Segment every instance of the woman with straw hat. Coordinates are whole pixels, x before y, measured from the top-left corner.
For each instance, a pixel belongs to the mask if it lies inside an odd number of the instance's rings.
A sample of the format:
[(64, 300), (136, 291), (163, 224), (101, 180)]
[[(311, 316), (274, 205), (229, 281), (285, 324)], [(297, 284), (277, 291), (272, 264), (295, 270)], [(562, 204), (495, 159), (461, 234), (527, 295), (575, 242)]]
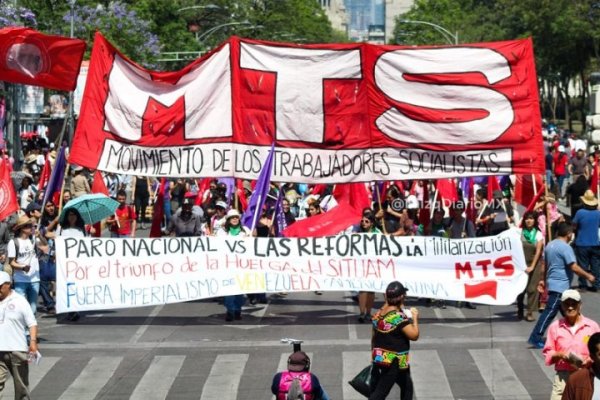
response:
[[(227, 214), (225, 223), (222, 230), (219, 231), (218, 236), (232, 236), (247, 237), (252, 236), (252, 232), (246, 227), (241, 224), (241, 215), (236, 209), (230, 209)], [(228, 296), (224, 296), (224, 304), (226, 308), (226, 313), (225, 320), (229, 322), (242, 319), (241, 313), (241, 309), (245, 301), (245, 295), (230, 295)]]

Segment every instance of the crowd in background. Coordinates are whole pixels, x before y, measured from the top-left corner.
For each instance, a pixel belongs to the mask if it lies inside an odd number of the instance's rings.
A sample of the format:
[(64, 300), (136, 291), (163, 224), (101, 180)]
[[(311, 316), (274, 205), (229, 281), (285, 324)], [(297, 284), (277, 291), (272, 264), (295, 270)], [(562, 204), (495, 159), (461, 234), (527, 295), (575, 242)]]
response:
[[(183, 236), (281, 236), (282, 225), (276, 222), (277, 201), (280, 197), (284, 227), (289, 227), (298, 221), (324, 214), (336, 206), (340, 198), (335, 185), (314, 185), (272, 182), (264, 205), (252, 230), (241, 222), (248, 203), (254, 194), (253, 182), (229, 179), (183, 178), (164, 179), (108, 173), (98, 174), (80, 166), (71, 166), (59, 196), (43, 202), (44, 194), (39, 188), (40, 175), (47, 160), (52, 164), (57, 156), (56, 148), (39, 141), (33, 141), (26, 146), (23, 168), (14, 177), (20, 211), (0, 223), (0, 262), (13, 267), (13, 288), (26, 298), (34, 314), (39, 310), (55, 315), (53, 288), (55, 278), (54, 239), (59, 236), (78, 237), (101, 235), (116, 237), (148, 236), (150, 224), (160, 224), (159, 235)], [(565, 301), (581, 301), (576, 295), (562, 296), (572, 286), (580, 291), (597, 292), (600, 284), (600, 214), (597, 197), (599, 148), (588, 148), (586, 142), (549, 124), (545, 128), (547, 191), (519, 217), (518, 209), (525, 209), (514, 203), (514, 180), (501, 178), (499, 187), (489, 193), (486, 179), (478, 179), (472, 188), (474, 196), (469, 196), (458, 183), (455, 187), (455, 200), (445, 203), (438, 200), (435, 181), (398, 181), (363, 185), (369, 199), (359, 216), (347, 222), (345, 233), (364, 233), (403, 236), (427, 235), (451, 238), (464, 238), (495, 235), (512, 227), (520, 228), (529, 281), (526, 289), (517, 299), (516, 318), (533, 322), (537, 312), (546, 320), (532, 345), (543, 348), (543, 334)], [(120, 203), (114, 215), (95, 226), (86, 225), (76, 209), (61, 215), (59, 210), (72, 200), (92, 191), (94, 177), (101, 177), (108, 196)], [(371, 292), (353, 293), (359, 307), (358, 322), (370, 322), (375, 296)], [(570, 283), (558, 291), (552, 288), (552, 259), (557, 253), (567, 261), (562, 269)], [(244, 295), (224, 297), (226, 322), (242, 319), (241, 307), (247, 301)], [(266, 293), (248, 295), (250, 303), (267, 303)], [(446, 302), (425, 300), (427, 304), (446, 308)], [(75, 322), (81, 315), (72, 312), (65, 317)], [(561, 240), (566, 244), (556, 251), (553, 240)], [(469, 199), (475, 199), (471, 214), (468, 205)], [(563, 359), (549, 357), (549, 363), (557, 363)], [(568, 362), (563, 370), (570, 372), (574, 368)], [(476, 308), (470, 303), (452, 305)], [(573, 272), (580, 276), (578, 280), (572, 280)]]

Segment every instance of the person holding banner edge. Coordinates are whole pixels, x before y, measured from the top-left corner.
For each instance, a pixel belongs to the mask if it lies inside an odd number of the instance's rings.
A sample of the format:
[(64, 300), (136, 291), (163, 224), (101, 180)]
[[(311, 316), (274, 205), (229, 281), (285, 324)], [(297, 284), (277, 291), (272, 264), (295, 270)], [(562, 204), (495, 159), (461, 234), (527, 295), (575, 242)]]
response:
[(546, 307), (540, 316), (528, 339), (528, 343), (535, 348), (542, 349), (544, 345), (543, 337), (548, 327), (560, 309), (560, 300), (562, 293), (570, 288), (570, 284), (573, 273), (585, 278), (592, 283), (595, 281), (595, 277), (591, 274), (583, 270), (577, 263), (573, 248), (568, 244), (571, 242), (573, 234), (573, 227), (569, 224), (563, 222), (559, 224), (557, 232), (557, 238), (553, 240), (547, 245), (545, 250), (543, 267), (541, 272), (542, 278), (538, 284), (538, 291), (543, 292), (547, 286), (548, 292), (548, 299)]
[[(233, 236), (246, 237), (251, 236), (250, 230), (241, 224), (241, 216), (237, 210), (231, 209), (227, 213), (225, 222), (221, 231), (219, 231), (218, 236)], [(224, 296), (224, 304), (226, 308), (226, 312), (225, 321), (230, 322), (234, 320), (242, 320), (241, 312), (241, 308), (245, 302), (245, 295), (236, 295)]]

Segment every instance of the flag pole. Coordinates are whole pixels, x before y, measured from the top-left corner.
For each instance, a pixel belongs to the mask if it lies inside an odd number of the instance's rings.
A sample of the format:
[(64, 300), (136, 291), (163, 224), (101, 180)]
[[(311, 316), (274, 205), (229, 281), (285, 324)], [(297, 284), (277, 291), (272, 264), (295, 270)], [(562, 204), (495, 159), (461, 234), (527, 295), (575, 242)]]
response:
[(61, 213), (63, 204), (63, 196), (65, 188), (66, 179), (70, 172), (70, 164), (66, 163), (65, 173), (63, 177), (63, 181), (61, 187), (61, 191), (59, 199), (59, 205), (58, 216)]
[(545, 188), (545, 199), (544, 206), (545, 210), (544, 211), (546, 218), (546, 226), (548, 241), (549, 243), (552, 239), (551, 224), (550, 217), (550, 213), (547, 206), (548, 186), (546, 183)]
[(436, 204), (438, 195), (438, 189), (436, 188), (434, 195), (433, 202), (431, 203), (433, 206), (430, 211), (430, 219), (432, 219), (436, 208)]
[[(377, 181), (375, 181), (375, 186), (377, 198), (378, 206), (379, 204), (379, 208), (382, 212), (384, 216), (385, 212), (382, 208), (382, 204), (381, 200), (380, 191)], [(382, 225), (383, 233), (387, 235), (387, 231), (385, 225), (385, 219), (386, 218), (382, 217)]]

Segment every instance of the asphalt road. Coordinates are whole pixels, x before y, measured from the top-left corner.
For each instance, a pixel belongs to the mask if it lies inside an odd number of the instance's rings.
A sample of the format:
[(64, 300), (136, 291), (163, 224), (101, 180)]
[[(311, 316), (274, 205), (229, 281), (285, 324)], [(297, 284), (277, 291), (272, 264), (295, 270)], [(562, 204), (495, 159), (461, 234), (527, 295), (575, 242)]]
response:
[[(280, 342), (280, 338), (291, 337), (304, 339), (303, 349), (312, 356), (313, 368), (332, 399), (354, 400), (363, 398), (345, 383), (369, 362), (370, 325), (357, 322), (357, 308), (348, 293), (330, 292), (319, 296), (313, 293), (290, 294), (286, 297), (271, 296), (268, 304), (244, 307), (242, 321), (225, 324), (223, 306), (211, 300), (144, 308), (86, 313), (77, 323), (58, 318), (39, 318), (42, 359), (40, 365), (31, 366), (30, 376), (34, 399), (163, 399), (244, 400), (271, 399), (270, 388), (272, 376), (284, 367), (292, 346)], [(417, 399), (548, 399), (551, 386), (552, 368), (543, 366), (540, 351), (529, 348), (525, 341), (534, 324), (515, 320), (515, 306), (498, 307), (480, 306), (475, 310), (427, 307), (421, 301), (411, 300), (408, 304), (417, 306), (421, 312), (421, 338), (412, 347), (412, 372)], [(600, 321), (597, 294), (584, 293), (583, 314)], [(3, 397), (12, 398), (11, 380)], [(388, 398), (398, 398), (397, 388)]]

